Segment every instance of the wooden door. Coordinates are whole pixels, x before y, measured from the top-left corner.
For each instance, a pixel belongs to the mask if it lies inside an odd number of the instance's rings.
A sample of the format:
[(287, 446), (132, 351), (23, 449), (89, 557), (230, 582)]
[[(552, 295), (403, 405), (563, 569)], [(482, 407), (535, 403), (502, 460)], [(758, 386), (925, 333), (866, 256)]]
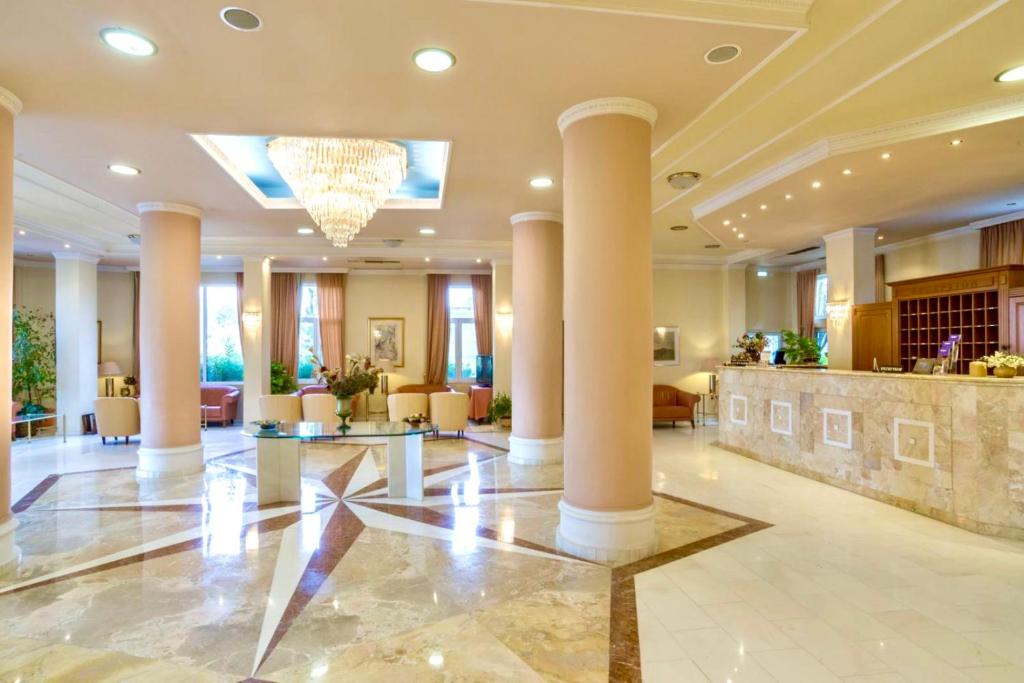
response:
[(880, 365), (898, 365), (893, 352), (893, 304), (889, 302), (883, 303), (854, 305), (851, 319), (853, 338), (853, 370), (872, 371), (875, 358)]
[(1020, 354), (1024, 354), (1024, 294), (1014, 294), (1009, 297), (1009, 335), (1008, 342), (1012, 353)]

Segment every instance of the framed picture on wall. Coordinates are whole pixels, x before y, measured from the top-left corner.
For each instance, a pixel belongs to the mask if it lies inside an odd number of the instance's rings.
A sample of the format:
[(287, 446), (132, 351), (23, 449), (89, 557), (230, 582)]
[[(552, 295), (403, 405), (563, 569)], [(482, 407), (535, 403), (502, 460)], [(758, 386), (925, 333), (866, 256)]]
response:
[(660, 366), (679, 365), (679, 330), (678, 326), (659, 326), (654, 328), (653, 337), (653, 361), (655, 366)]
[(404, 367), (405, 344), (404, 325), (404, 318), (398, 317), (380, 318), (369, 318), (369, 345), (371, 362), (376, 366), (382, 360), (390, 360), (395, 367)]

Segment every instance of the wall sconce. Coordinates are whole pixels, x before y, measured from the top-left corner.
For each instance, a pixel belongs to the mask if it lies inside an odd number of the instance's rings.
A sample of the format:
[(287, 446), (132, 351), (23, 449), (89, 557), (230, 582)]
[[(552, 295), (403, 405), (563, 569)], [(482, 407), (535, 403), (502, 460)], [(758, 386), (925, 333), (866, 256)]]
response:
[(258, 327), (262, 319), (261, 311), (245, 311), (242, 315), (243, 324), (246, 328), (251, 329)]
[(496, 314), (496, 320), (498, 328), (503, 334), (507, 334), (511, 333), (513, 324), (513, 316), (511, 312), (500, 312)]
[(826, 306), (827, 316), (830, 321), (837, 322), (844, 322), (849, 319), (851, 306), (848, 301), (827, 302)]

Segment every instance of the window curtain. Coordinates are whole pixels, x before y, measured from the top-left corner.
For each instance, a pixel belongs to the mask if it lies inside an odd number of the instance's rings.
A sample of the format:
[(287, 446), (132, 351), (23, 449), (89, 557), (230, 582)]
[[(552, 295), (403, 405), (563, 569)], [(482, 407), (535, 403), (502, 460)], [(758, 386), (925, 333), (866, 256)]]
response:
[(447, 380), (450, 319), (448, 304), (449, 275), (429, 274), (427, 278), (427, 361), (424, 381), (428, 384), (446, 384)]
[(284, 365), (290, 375), (294, 377), (297, 371), (298, 301), (299, 276), (294, 273), (272, 273), (271, 278), (271, 311), (272, 315), (271, 334), (271, 359)]
[(344, 367), (344, 296), (345, 274), (321, 273), (316, 275), (319, 326), (322, 351), (322, 363), (331, 368)]
[(477, 347), (481, 355), (488, 355), (492, 354), (493, 332), (492, 299), (491, 275), (472, 275), (471, 280), (473, 295), (474, 317)]
[(239, 354), (244, 358), (244, 326), (243, 317), (244, 283), (244, 274), (241, 272), (236, 273), (236, 298), (237, 320), (239, 336)]
[(885, 263), (885, 254), (877, 254), (875, 257), (875, 303), (881, 303), (886, 301), (886, 286)]
[(797, 310), (799, 334), (805, 337), (814, 337), (814, 316), (816, 285), (817, 278), (820, 273), (819, 269), (810, 269), (797, 272), (796, 284), (797, 290)]
[(133, 352), (132, 375), (138, 380), (135, 389), (137, 394), (140, 390), (141, 382), (140, 352), (139, 345), (139, 329), (140, 313), (139, 309), (140, 295), (140, 272), (136, 271), (132, 273), (133, 306), (132, 329), (132, 346)]
[(980, 267), (984, 268), (1024, 263), (1024, 219), (983, 228), (981, 232), (980, 249)]

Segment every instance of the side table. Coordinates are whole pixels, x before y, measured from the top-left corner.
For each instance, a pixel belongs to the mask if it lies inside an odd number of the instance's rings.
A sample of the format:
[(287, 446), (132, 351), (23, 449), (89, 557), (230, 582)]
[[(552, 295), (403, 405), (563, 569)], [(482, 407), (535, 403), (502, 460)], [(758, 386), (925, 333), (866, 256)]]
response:
[(489, 386), (471, 385), (469, 394), (470, 398), (469, 403), (469, 418), (475, 420), (485, 419), (488, 415), (488, 409), (493, 397), (493, 388)]
[[(718, 393), (699, 392), (700, 401), (697, 405), (698, 411), (698, 416), (702, 425), (708, 425), (708, 420), (709, 414), (713, 414), (714, 420), (714, 424), (718, 424)], [(714, 409), (713, 413), (710, 413), (709, 409), (713, 403)]]

